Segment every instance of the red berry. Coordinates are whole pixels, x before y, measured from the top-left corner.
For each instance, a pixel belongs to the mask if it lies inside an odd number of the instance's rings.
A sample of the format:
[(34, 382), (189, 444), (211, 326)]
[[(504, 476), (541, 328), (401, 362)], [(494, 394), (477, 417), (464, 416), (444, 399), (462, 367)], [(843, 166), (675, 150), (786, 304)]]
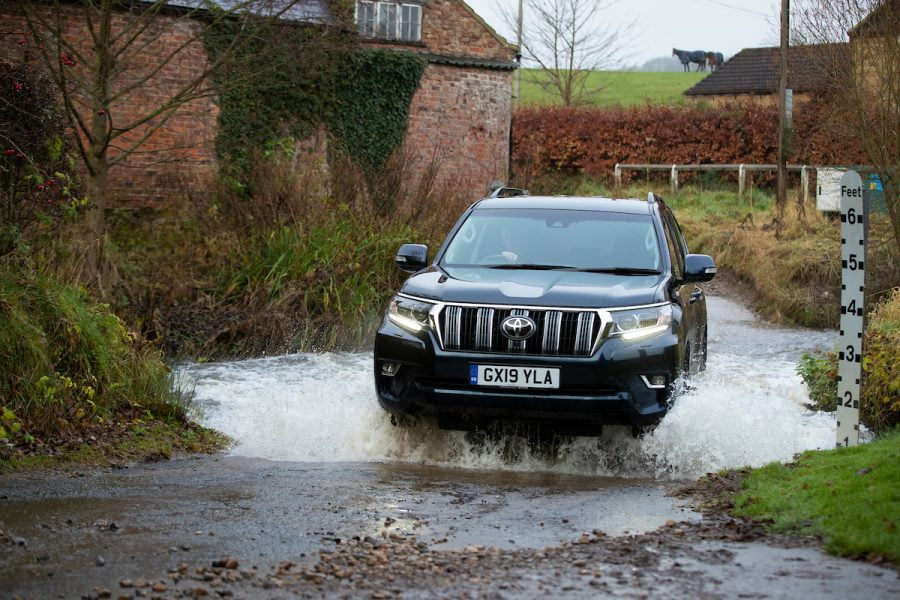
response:
[(24, 88), (24, 84), (19, 82), (15, 82), (14, 85), (16, 91), (20, 91)]
[(97, 113), (100, 116), (104, 116), (106, 113), (106, 111), (102, 108), (98, 110)]
[(54, 178), (50, 178), (45, 182), (47, 186), (52, 187), (56, 184), (56, 182)]
[(39, 184), (37, 187), (37, 191), (43, 191), (45, 186), (43, 184)]
[(12, 149), (7, 149), (6, 152), (7, 156), (11, 156), (16, 154), (16, 150)]

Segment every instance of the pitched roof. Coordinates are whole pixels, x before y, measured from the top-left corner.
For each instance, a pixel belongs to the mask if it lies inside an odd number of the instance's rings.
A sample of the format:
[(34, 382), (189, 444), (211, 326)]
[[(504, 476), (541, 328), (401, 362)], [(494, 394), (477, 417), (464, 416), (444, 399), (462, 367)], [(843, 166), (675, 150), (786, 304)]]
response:
[(888, 33), (897, 33), (898, 25), (900, 22), (900, 0), (884, 0), (864, 18), (848, 32), (851, 37), (860, 36), (879, 36)]
[(324, 23), (330, 21), (332, 17), (332, 13), (325, 0), (166, 0), (166, 4), (173, 9), (204, 12), (208, 10), (213, 6), (225, 11), (232, 11), (236, 13), (250, 13), (266, 16), (276, 16), (284, 20), (305, 23)]
[[(778, 89), (780, 74), (780, 47), (775, 47), (743, 49), (711, 74), (684, 92), (688, 96), (758, 94), (775, 94)], [(809, 47), (791, 47), (789, 51), (789, 64), (788, 87), (797, 92), (811, 91), (821, 87), (821, 61), (814, 58)], [(826, 46), (831, 54), (848, 44), (832, 44)]]

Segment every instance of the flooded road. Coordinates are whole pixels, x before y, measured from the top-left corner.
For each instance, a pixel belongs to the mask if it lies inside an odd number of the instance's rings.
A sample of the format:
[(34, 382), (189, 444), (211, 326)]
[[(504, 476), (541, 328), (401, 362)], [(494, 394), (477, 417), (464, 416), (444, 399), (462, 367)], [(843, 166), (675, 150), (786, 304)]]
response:
[[(232, 436), (238, 443), (226, 456), (188, 458), (97, 473), (22, 474), (0, 478), (0, 529), (17, 541), (0, 546), (0, 598), (169, 597), (221, 596), (279, 598), (298, 596), (419, 597), (645, 596), (841, 597), (864, 590), (878, 597), (900, 596), (896, 572), (826, 556), (814, 548), (775, 548), (745, 541), (740, 532), (711, 537), (701, 516), (669, 494), (682, 482), (712, 470), (788, 460), (803, 449), (832, 447), (835, 433), (834, 416), (807, 410), (804, 386), (794, 370), (801, 351), (833, 345), (834, 334), (760, 326), (749, 312), (728, 300), (710, 298), (710, 353), (708, 371), (698, 376), (657, 429), (637, 440), (624, 428), (608, 428), (600, 439), (577, 438), (538, 452), (516, 436), (478, 444), (461, 432), (443, 432), (426, 425), (403, 431), (392, 426), (375, 401), (368, 354), (305, 354), (230, 363), (185, 366), (180, 374), (195, 385), (199, 420)], [(212, 562), (230, 556), (242, 569), (209, 571)]]
[(748, 311), (730, 300), (710, 296), (709, 357), (707, 373), (698, 375), (657, 429), (639, 440), (632, 439), (629, 427), (608, 427), (601, 439), (579, 438), (562, 445), (554, 455), (532, 452), (522, 440), (513, 437), (486, 444), (474, 444), (461, 432), (446, 432), (424, 425), (405, 431), (392, 427), (386, 414), (375, 402), (369, 354), (304, 354), (247, 361), (186, 367), (185, 375), (195, 383), (203, 423), (224, 432), (238, 441), (234, 454), (277, 460), (308, 462), (400, 462), (472, 469), (678, 479), (694, 478), (708, 471), (787, 460), (802, 450), (834, 447), (835, 423), (831, 415), (811, 412), (803, 406), (809, 399), (795, 368), (802, 351), (833, 346), (835, 333), (764, 326)]

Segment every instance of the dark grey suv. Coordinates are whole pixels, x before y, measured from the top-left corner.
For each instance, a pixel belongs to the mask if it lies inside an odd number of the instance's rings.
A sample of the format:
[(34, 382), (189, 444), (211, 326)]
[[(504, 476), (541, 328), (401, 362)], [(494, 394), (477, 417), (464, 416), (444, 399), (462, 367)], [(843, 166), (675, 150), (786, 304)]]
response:
[(429, 265), (425, 245), (402, 245), (395, 258), (400, 268), (413, 273), (391, 301), (375, 340), (374, 371), (378, 402), (399, 422), (420, 415), (434, 416), (444, 428), (470, 429), (489, 421), (533, 422), (580, 434), (597, 434), (603, 424), (653, 425), (665, 415), (677, 376), (705, 368), (707, 337), (706, 302), (699, 283), (711, 280), (717, 270), (710, 256), (690, 254), (674, 215), (661, 199), (651, 194), (646, 200), (585, 197), (534, 197), (525, 194), (508, 197), (490, 197), (475, 203), (462, 215)]

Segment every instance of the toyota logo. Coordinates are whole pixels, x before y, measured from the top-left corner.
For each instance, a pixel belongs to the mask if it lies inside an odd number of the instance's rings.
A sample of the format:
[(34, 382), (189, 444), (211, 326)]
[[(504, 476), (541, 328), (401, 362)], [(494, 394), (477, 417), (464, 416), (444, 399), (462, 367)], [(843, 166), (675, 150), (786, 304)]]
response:
[(522, 316), (510, 316), (503, 320), (501, 324), (501, 332), (508, 338), (515, 341), (525, 340), (532, 336), (536, 330), (537, 326), (534, 320), (528, 317)]

